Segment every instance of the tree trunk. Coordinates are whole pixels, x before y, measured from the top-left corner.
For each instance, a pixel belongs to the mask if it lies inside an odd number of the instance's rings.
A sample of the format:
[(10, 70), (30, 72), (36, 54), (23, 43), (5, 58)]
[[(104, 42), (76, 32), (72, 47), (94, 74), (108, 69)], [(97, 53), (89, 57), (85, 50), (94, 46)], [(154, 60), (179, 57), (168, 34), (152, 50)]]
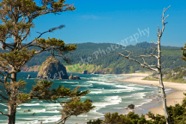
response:
[(162, 73), (160, 70), (159, 79), (159, 84), (161, 88), (161, 94), (162, 102), (164, 103), (162, 103), (164, 111), (165, 118), (166, 120), (166, 124), (170, 124), (171, 123), (169, 119), (169, 115), (167, 109), (167, 101), (166, 96), (165, 89), (162, 78)]
[(15, 124), (16, 116), (16, 106), (15, 105), (10, 103), (8, 106), (8, 113), (9, 115), (8, 120), (8, 124)]
[(167, 109), (167, 101), (166, 96), (165, 89), (162, 76), (162, 72), (161, 63), (162, 65), (161, 60), (161, 43), (159, 38), (158, 40), (157, 48), (158, 52), (158, 66), (159, 80), (159, 86), (161, 89), (161, 94), (162, 102), (164, 103), (162, 103), (164, 111), (165, 118), (166, 120), (166, 124), (170, 124), (171, 123), (169, 117), (169, 115)]
[(11, 91), (9, 96), (8, 109), (8, 116), (9, 114), (8, 120), (8, 124), (15, 124), (16, 118), (16, 106), (17, 108), (16, 103), (16, 96), (17, 92), (15, 87), (13, 86), (16, 81), (17, 75), (17, 73), (12, 73), (11, 76), (11, 83), (10, 81), (11, 89), (10, 87)]

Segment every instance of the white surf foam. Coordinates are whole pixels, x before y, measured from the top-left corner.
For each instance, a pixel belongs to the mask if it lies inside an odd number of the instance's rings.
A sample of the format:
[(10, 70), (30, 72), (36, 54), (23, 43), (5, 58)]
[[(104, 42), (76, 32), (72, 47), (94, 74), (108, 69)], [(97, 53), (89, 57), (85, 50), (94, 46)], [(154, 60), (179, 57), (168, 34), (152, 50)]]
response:
[(7, 105), (2, 103), (0, 103), (0, 105), (7, 107)]
[(25, 103), (18, 106), (40, 106), (40, 103), (31, 103), (33, 104), (29, 103)]
[(103, 89), (92, 89), (89, 94), (102, 94), (103, 93)]
[(44, 103), (40, 105), (43, 105), (41, 106), (50, 107), (60, 107), (62, 106), (58, 103)]
[(145, 104), (149, 103), (153, 100), (151, 99), (147, 99), (145, 100), (139, 104), (135, 105), (136, 107), (140, 107), (144, 105)]
[(31, 109), (31, 112), (36, 113), (42, 113), (46, 112), (46, 109)]
[(23, 118), (22, 121), (17, 121), (18, 124), (40, 124), (41, 122), (46, 124), (49, 123), (53, 123), (57, 122), (60, 118), (62, 116), (58, 116), (57, 115), (53, 116), (40, 116), (37, 120), (36, 117), (32, 118), (34, 117), (27, 118)]
[(134, 91), (136, 90), (132, 88), (127, 88), (129, 89), (92, 89), (90, 92), (90, 94), (107, 94), (118, 93), (122, 93)]
[(83, 87), (93, 87), (93, 84), (84, 84), (80, 85), (72, 85), (74, 86), (78, 87), (76, 86)]
[(146, 96), (146, 92), (142, 92), (138, 93), (135, 93), (130, 96), (134, 97), (134, 99), (142, 99)]
[(144, 90), (144, 88), (142, 87), (133, 86), (125, 85), (116, 85), (115, 87), (119, 88), (123, 88), (127, 90), (134, 91)]
[(98, 110), (102, 108), (106, 108), (104, 107), (111, 105), (116, 105), (122, 102), (122, 98), (119, 96), (109, 96), (105, 97), (103, 102), (94, 102), (93, 105), (96, 106), (96, 113), (97, 111)]

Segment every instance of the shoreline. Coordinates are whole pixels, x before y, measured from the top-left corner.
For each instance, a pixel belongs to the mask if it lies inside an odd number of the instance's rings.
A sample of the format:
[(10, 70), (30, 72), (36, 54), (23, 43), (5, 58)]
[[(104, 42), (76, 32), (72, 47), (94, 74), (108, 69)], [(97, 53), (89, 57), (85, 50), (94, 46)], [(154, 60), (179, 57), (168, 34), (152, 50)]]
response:
[[(180, 83), (168, 82), (164, 82), (165, 88), (172, 89), (171, 92), (166, 92), (167, 98), (167, 105), (170, 106), (174, 106), (175, 104), (182, 103), (182, 101), (185, 97), (183, 93), (186, 92), (186, 84)], [(152, 86), (157, 87), (159, 83), (160, 82), (156, 81), (143, 80), (143, 79), (150, 74), (146, 73), (133, 73), (131, 74), (121, 74), (126, 78), (121, 79), (120, 81), (124, 82), (137, 84), (144, 85)], [(164, 113), (161, 102), (161, 99), (151, 99), (153, 100), (149, 103), (142, 105), (141, 109), (144, 110), (150, 111), (155, 114), (165, 115), (164, 114)], [(141, 110), (137, 110), (138, 115), (140, 113), (139, 111)]]

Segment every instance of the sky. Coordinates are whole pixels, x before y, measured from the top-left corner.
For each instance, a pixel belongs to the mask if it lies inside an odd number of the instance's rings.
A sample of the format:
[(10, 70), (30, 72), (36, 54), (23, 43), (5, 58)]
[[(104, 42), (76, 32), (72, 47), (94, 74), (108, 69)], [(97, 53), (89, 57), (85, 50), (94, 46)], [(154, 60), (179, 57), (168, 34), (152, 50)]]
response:
[(162, 38), (162, 44), (169, 46), (183, 46), (186, 42), (186, 0), (114, 0), (66, 0), (66, 3), (73, 4), (77, 10), (66, 12), (64, 12), (59, 15), (50, 14), (50, 15), (43, 16), (35, 20), (35, 25), (32, 31), (29, 39), (31, 39), (38, 35), (36, 32), (41, 32), (45, 31), (50, 28), (63, 24), (66, 26), (62, 29), (49, 34), (44, 35), (45, 38), (49, 37), (53, 37), (64, 40), (66, 44), (67, 43), (83, 43), (87, 42), (104, 43), (119, 43), (125, 45), (134, 44), (145, 41), (149, 42), (153, 42), (157, 41), (157, 31), (158, 27), (161, 27), (161, 17), (163, 8), (167, 7), (171, 4), (171, 8), (165, 13), (170, 16), (167, 19), (168, 25), (167, 23), (166, 28), (164, 34)]

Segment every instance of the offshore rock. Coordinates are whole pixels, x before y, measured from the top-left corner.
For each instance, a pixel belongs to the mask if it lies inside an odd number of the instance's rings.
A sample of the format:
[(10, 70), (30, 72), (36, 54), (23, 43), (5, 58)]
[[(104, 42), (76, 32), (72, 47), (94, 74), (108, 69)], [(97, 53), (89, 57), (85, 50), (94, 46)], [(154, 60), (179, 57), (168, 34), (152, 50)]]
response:
[(68, 75), (66, 69), (66, 68), (59, 60), (58, 61), (55, 57), (51, 56), (47, 58), (46, 61), (44, 61), (39, 69), (37, 77), (43, 79), (68, 79)]
[(85, 70), (81, 73), (84, 74), (88, 74), (88, 72), (89, 71)]
[(75, 76), (71, 74), (69, 77), (69, 80), (81, 80), (79, 76)]

